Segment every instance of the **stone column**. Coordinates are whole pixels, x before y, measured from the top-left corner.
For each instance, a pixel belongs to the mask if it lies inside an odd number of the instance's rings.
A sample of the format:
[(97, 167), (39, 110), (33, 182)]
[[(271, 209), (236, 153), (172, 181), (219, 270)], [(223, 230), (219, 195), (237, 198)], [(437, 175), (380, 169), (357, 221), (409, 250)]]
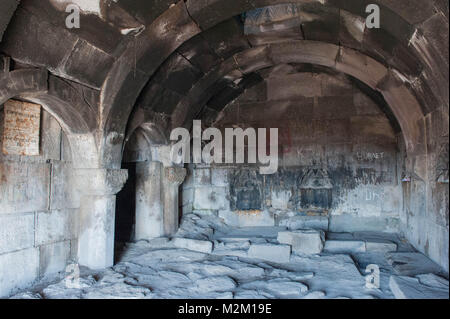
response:
[(164, 236), (170, 236), (174, 235), (177, 231), (179, 226), (179, 187), (185, 179), (186, 175), (186, 169), (179, 167), (164, 167), (163, 190), (164, 212)]
[(135, 239), (137, 240), (157, 238), (164, 236), (164, 217), (162, 191), (162, 163), (158, 162), (143, 162), (137, 163), (136, 170), (136, 216)]
[(101, 269), (109, 267), (113, 265), (114, 255), (114, 246), (115, 212), (116, 195), (123, 187), (128, 177), (128, 172), (124, 170), (96, 169), (76, 169), (74, 172), (74, 178), (75, 186), (78, 190), (80, 194), (80, 206), (78, 244), (78, 261), (81, 265), (86, 266), (92, 269)]

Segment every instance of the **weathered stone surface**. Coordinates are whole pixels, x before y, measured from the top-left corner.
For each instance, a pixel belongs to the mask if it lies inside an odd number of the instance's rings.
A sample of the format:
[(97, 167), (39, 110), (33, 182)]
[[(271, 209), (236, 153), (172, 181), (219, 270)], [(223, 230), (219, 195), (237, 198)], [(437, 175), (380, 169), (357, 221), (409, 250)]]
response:
[(24, 288), (34, 282), (39, 276), (39, 248), (28, 248), (30, 249), (21, 250), (16, 252), (5, 254), (0, 254), (0, 296), (5, 297), (15, 290), (17, 289)]
[(70, 258), (71, 242), (69, 241), (62, 242), (46, 245), (40, 246), (40, 262), (39, 260), (40, 267), (39, 269), (40, 277), (45, 277), (49, 275), (53, 275), (59, 272), (65, 271), (66, 266)]
[(1, 254), (33, 247), (34, 243), (35, 215), (32, 213), (28, 214), (19, 214), (0, 216), (0, 223), (4, 226), (0, 228), (0, 254)]
[(158, 162), (143, 162), (136, 164), (136, 217), (135, 238), (136, 240), (149, 239), (164, 236), (164, 208), (162, 184), (162, 164)]
[[(398, 229), (399, 219), (394, 217), (388, 217), (384, 218), (380, 216), (380, 217), (371, 216), (365, 217), (353, 216), (349, 214), (344, 214), (342, 215), (332, 215), (330, 219), (329, 226), (329, 230), (335, 232), (346, 232), (369, 231), (381, 231), (394, 232)], [(370, 192), (370, 191), (364, 195), (364, 191), (361, 196), (364, 198), (366, 194), (371, 194), (368, 202), (378, 202), (382, 198), (376, 197), (377, 192)]]
[(319, 230), (328, 231), (328, 224), (329, 218), (326, 216), (296, 216), (294, 217), (288, 218), (280, 220), (279, 225), (282, 226), (287, 226), (290, 230), (311, 229)]
[(12, 17), (15, 10), (16, 10), (17, 6), (20, 3), (16, 0), (5, 0), (5, 1), (2, 5), (2, 10), (0, 14), (0, 43), (2, 39), (4, 32), (6, 29)]
[(65, 209), (70, 208), (75, 208), (79, 207), (79, 201), (80, 203), (79, 194), (73, 189), (72, 178), (72, 171), (73, 167), (71, 164), (59, 162), (52, 163), (51, 182), (50, 207), (51, 210)]
[(230, 278), (225, 276), (216, 276), (218, 277), (213, 277), (201, 279), (195, 282), (199, 290), (203, 292), (207, 292), (218, 291), (216, 292), (226, 291), (230, 290), (236, 287), (236, 283)]
[(74, 239), (76, 238), (78, 229), (77, 227), (78, 217), (77, 210), (72, 210), (66, 209), (64, 210), (56, 210), (40, 212), (36, 213), (36, 245), (43, 245)]
[(183, 238), (174, 238), (172, 241), (174, 246), (178, 248), (186, 249), (210, 254), (212, 251), (213, 246), (212, 242), (208, 241), (204, 241), (191, 239)]
[(366, 242), (366, 251), (369, 252), (389, 252), (396, 251), (397, 249), (397, 244), (390, 242)]
[(290, 245), (284, 245), (262, 244), (252, 244), (248, 251), (248, 257), (253, 258), (260, 259), (276, 263), (286, 263), (290, 261), (291, 249)]
[(273, 214), (266, 211), (239, 211), (219, 210), (219, 217), (223, 218), (226, 222), (228, 224), (232, 226), (241, 227), (257, 227), (274, 226), (275, 222)]
[[(113, 57), (103, 51), (83, 40), (79, 40), (76, 44), (65, 63), (63, 64), (61, 72), (65, 73), (70, 78), (89, 87), (100, 89), (114, 61)], [(95, 68), (89, 67), (95, 64)]]
[(284, 279), (272, 279), (274, 280), (261, 281), (257, 281), (241, 285), (243, 288), (250, 289), (255, 289), (259, 291), (266, 291), (280, 298), (297, 298), (302, 295), (308, 291), (308, 287), (304, 284), (297, 282)]
[(366, 252), (366, 249), (365, 242), (361, 241), (348, 241), (330, 240), (326, 240), (324, 248), (324, 252), (335, 253), (355, 253)]
[(200, 188), (195, 188), (193, 208), (196, 210), (225, 210), (229, 205), (227, 200), (228, 192), (226, 188), (222, 187), (202, 187)]
[(277, 239), (279, 243), (291, 245), (293, 252), (300, 254), (320, 254), (323, 250), (325, 238), (325, 234), (321, 231), (311, 230), (296, 230), (298, 231), (284, 232), (279, 232)]
[(397, 273), (401, 276), (412, 276), (424, 274), (433, 273), (439, 274), (442, 273), (442, 269), (439, 266), (424, 255), (420, 253), (399, 252), (391, 253), (393, 252), (385, 254), (388, 261)]
[(49, 195), (50, 164), (32, 163), (0, 162), (0, 179), (3, 181), (0, 184), (0, 194), (5, 194), (0, 197), (0, 214), (30, 212), (42, 210), (47, 210)]
[(389, 282), (389, 286), (394, 295), (396, 299), (449, 299), (448, 280), (447, 282), (447, 286), (441, 285), (430, 285), (421, 281), (420, 279), (411, 277), (401, 276), (391, 276)]

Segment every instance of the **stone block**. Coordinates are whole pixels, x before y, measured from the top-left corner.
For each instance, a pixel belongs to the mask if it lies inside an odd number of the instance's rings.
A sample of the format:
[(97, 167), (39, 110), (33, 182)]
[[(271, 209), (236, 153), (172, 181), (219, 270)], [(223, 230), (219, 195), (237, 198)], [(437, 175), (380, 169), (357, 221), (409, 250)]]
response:
[(366, 251), (369, 252), (388, 252), (397, 251), (397, 244), (390, 242), (366, 242)]
[[(279, 77), (269, 78), (267, 85), (267, 92), (268, 100), (282, 100), (299, 98), (320, 96), (322, 95), (321, 82), (320, 77), (312, 73), (298, 73), (294, 74), (290, 74)], [(308, 85), (304, 85), (304, 83), (308, 83)]]
[[(330, 219), (329, 226), (329, 230), (333, 232), (357, 232), (361, 231), (382, 232), (394, 232), (398, 231), (399, 218), (395, 217), (383, 217), (379, 216), (367, 217), (361, 217), (356, 215), (348, 214), (343, 214), (341, 215), (332, 215)], [(371, 206), (367, 206), (368, 208)]]
[(291, 251), (291, 247), (288, 245), (263, 244), (252, 244), (248, 251), (248, 257), (253, 258), (260, 259), (276, 263), (288, 263), (290, 260)]
[(40, 259), (39, 263), (40, 267), (39, 269), (40, 277), (44, 277), (55, 274), (59, 272), (64, 271), (67, 264), (70, 259), (71, 247), (70, 241), (61, 242), (47, 245), (39, 246), (40, 252)]
[(173, 244), (175, 247), (189, 250), (194, 251), (210, 254), (212, 251), (213, 246), (212, 242), (208, 241), (197, 240), (184, 238), (174, 238), (173, 240)]
[(52, 211), (38, 212), (36, 222), (36, 246), (43, 245), (72, 239), (76, 238), (76, 219), (77, 210), (54, 210)]
[(43, 132), (41, 139), (41, 154), (44, 159), (59, 160), (61, 159), (61, 134), (62, 130), (59, 124), (54, 117), (53, 117), (47, 112), (43, 110), (42, 115), (41, 126), (42, 124), (41, 132)]
[(194, 176), (194, 184), (197, 185), (210, 185), (211, 183), (211, 170), (208, 168), (197, 168), (193, 170)]
[(34, 246), (34, 226), (35, 218), (34, 214), (20, 214), (16, 215), (0, 215), (0, 225), (2, 225), (0, 228), (0, 254), (19, 250), (32, 247)]
[(26, 212), (30, 212), (47, 209), (49, 194), (50, 172), (50, 164), (24, 163), (2, 162), (0, 165), (0, 178), (2, 182), (0, 184), (0, 207), (2, 207), (0, 214), (8, 214)]
[(322, 251), (324, 246), (325, 236), (324, 232), (320, 231), (312, 230), (298, 230), (300, 231), (283, 232), (279, 232), (277, 239), (279, 243), (291, 245), (292, 249), (292, 252), (302, 254), (320, 254)]
[(11, 294), (18, 289), (22, 289), (29, 286), (38, 278), (39, 272), (39, 249), (35, 248), (32, 248), (23, 250), (12, 253), (0, 255), (0, 297), (5, 297)]
[(136, 240), (156, 238), (162, 236), (164, 232), (163, 217), (163, 201), (161, 189), (161, 163), (157, 162), (150, 162), (137, 163), (136, 170), (137, 174), (136, 181), (136, 221), (135, 238)]
[(319, 230), (328, 231), (329, 220), (327, 216), (320, 216), (297, 216), (290, 218), (281, 220), (279, 223), (280, 226), (286, 226), (291, 230), (310, 229), (314, 229)]
[(229, 207), (228, 192), (227, 188), (223, 187), (200, 187), (195, 189), (194, 198), (194, 210), (224, 210)]
[(212, 168), (211, 171), (211, 181), (212, 185), (220, 187), (226, 187), (229, 185), (228, 176), (228, 169), (220, 168)]
[(53, 210), (58, 209), (75, 208), (79, 207), (79, 195), (75, 192), (71, 182), (71, 171), (72, 167), (65, 163), (57, 162), (52, 164), (51, 183), (50, 210), (51, 208)]
[(274, 216), (270, 212), (264, 211), (248, 211), (250, 212), (243, 211), (237, 212), (226, 210), (219, 210), (219, 217), (223, 219), (226, 224), (237, 227), (262, 227), (275, 226), (275, 221)]
[(325, 243), (324, 251), (330, 253), (340, 254), (341, 253), (357, 253), (366, 252), (366, 249), (365, 242), (361, 241), (349, 241), (331, 240), (327, 240)]

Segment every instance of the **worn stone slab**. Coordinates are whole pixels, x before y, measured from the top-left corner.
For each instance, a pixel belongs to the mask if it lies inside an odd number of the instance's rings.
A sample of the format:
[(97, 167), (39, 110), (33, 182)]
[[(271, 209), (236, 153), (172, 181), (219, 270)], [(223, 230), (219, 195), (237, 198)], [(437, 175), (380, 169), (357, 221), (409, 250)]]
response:
[(291, 246), (287, 245), (261, 244), (252, 244), (248, 251), (248, 257), (253, 258), (260, 259), (277, 263), (286, 263), (290, 261), (291, 250)]
[(308, 291), (308, 287), (306, 285), (299, 282), (282, 279), (271, 279), (273, 280), (256, 281), (244, 284), (239, 287), (246, 289), (254, 289), (258, 291), (267, 291), (272, 295), (277, 296), (280, 298), (297, 298), (302, 295)]
[(366, 242), (366, 251), (369, 252), (388, 252), (397, 251), (397, 244), (390, 242)]
[(76, 238), (76, 226), (77, 214), (76, 210), (54, 210), (52, 211), (38, 212), (36, 222), (36, 245), (41, 245), (59, 242)]
[(275, 226), (275, 221), (274, 216), (270, 212), (264, 211), (256, 211), (250, 212), (244, 211), (240, 211), (219, 210), (219, 217), (224, 219), (225, 223), (232, 226), (239, 227), (266, 227)]
[(419, 278), (410, 277), (404, 276), (391, 276), (389, 282), (389, 286), (396, 299), (448, 299), (449, 295), (448, 284), (445, 288), (442, 285), (438, 286), (432, 286), (424, 284)]
[(42, 126), (41, 130), (42, 134), (41, 141), (41, 154), (44, 159), (61, 160), (61, 138), (62, 130), (59, 124), (55, 118), (49, 113), (45, 111), (42, 111)]
[(248, 253), (246, 250), (230, 249), (214, 249), (212, 252), (212, 254), (222, 256), (232, 256), (236, 257), (247, 258), (248, 257)]
[(48, 206), (50, 174), (50, 164), (38, 163), (26, 163), (0, 162), (0, 178), (2, 181), (0, 185), (0, 208), (1, 206), (0, 215), (5, 214), (13, 214), (31, 212), (35, 211), (46, 210)]
[(325, 243), (324, 251), (326, 252), (333, 253), (355, 253), (366, 252), (366, 249), (365, 242), (361, 241), (349, 241), (331, 240), (327, 240)]
[(12, 293), (15, 290), (27, 287), (33, 283), (38, 278), (39, 272), (39, 249), (35, 248), (31, 248), (11, 253), (0, 255), (0, 297), (5, 297)]
[(4, 216), (0, 215), (0, 254), (19, 250), (27, 248), (30, 248), (34, 246), (34, 236), (35, 218), (34, 214), (18, 214), (14, 215), (6, 215)]
[(70, 241), (65, 241), (47, 245), (40, 246), (40, 270), (39, 268), (40, 277), (44, 277), (64, 271), (67, 264), (70, 258), (71, 249), (71, 245)]
[(209, 254), (212, 252), (213, 246), (212, 242), (185, 238), (174, 238), (172, 241), (174, 246), (178, 248), (187, 249), (193, 251), (195, 251)]
[(299, 231), (284, 232), (280, 232), (279, 231), (277, 241), (283, 244), (288, 244), (292, 246), (292, 252), (303, 254), (320, 254), (323, 250), (325, 238), (325, 234), (321, 231), (309, 230), (297, 230)]
[(325, 216), (296, 216), (291, 218), (280, 220), (279, 225), (288, 227), (291, 230), (309, 229), (313, 229), (327, 231), (328, 229), (329, 219)]
[(51, 185), (50, 208), (51, 210), (73, 208), (79, 207), (79, 195), (74, 189), (71, 183), (71, 171), (73, 168), (68, 164), (61, 162), (56, 162), (52, 164), (51, 179)]
[(279, 232), (288, 230), (284, 227), (276, 227), (258, 226), (256, 227), (247, 227), (233, 228), (229, 231), (225, 233), (217, 232), (215, 235), (215, 237), (222, 241), (227, 240), (249, 240), (251, 241), (256, 238), (271, 238), (276, 239)]
[(397, 252), (399, 253), (387, 253), (386, 256), (388, 262), (394, 269), (397, 274), (404, 276), (412, 276), (424, 274), (433, 273), (439, 274), (442, 273), (442, 269), (435, 263), (430, 259), (424, 255), (420, 253), (413, 253), (409, 252), (405, 253)]

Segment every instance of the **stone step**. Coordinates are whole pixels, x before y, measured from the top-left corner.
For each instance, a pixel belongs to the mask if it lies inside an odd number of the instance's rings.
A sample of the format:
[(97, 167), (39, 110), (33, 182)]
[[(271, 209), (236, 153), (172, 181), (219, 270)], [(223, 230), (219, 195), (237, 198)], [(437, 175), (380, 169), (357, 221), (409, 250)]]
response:
[(174, 246), (174, 247), (194, 251), (210, 254), (212, 252), (213, 246), (212, 242), (185, 238), (175, 238), (171, 240)]
[(290, 261), (291, 250), (291, 246), (287, 245), (265, 244), (252, 244), (248, 251), (248, 258), (254, 258), (264, 260), (277, 263), (286, 263)]
[(329, 220), (328, 216), (295, 216), (290, 218), (285, 219), (281, 219), (278, 224), (286, 227), (290, 230), (297, 230), (312, 229), (319, 230), (328, 231), (329, 224)]
[(325, 235), (323, 231), (313, 230), (298, 230), (294, 231), (287, 231), (279, 232), (277, 239), (279, 243), (284, 244), (289, 244), (292, 248), (292, 252), (299, 254), (307, 254), (305, 255), (319, 254), (322, 252), (324, 245)]
[(353, 241), (347, 240), (349, 241), (339, 240), (326, 240), (324, 248), (324, 252), (338, 254), (343, 253), (347, 254), (348, 253), (361, 253), (366, 252), (366, 245), (364, 241)]
[(287, 230), (287, 227), (278, 227), (272, 226), (268, 227), (264, 226), (258, 227), (247, 227), (235, 228), (228, 232), (224, 233), (218, 232), (214, 234), (214, 239), (226, 238), (230, 239), (231, 238), (245, 238), (246, 241), (249, 238), (273, 238), (273, 239), (277, 238), (279, 232)]

